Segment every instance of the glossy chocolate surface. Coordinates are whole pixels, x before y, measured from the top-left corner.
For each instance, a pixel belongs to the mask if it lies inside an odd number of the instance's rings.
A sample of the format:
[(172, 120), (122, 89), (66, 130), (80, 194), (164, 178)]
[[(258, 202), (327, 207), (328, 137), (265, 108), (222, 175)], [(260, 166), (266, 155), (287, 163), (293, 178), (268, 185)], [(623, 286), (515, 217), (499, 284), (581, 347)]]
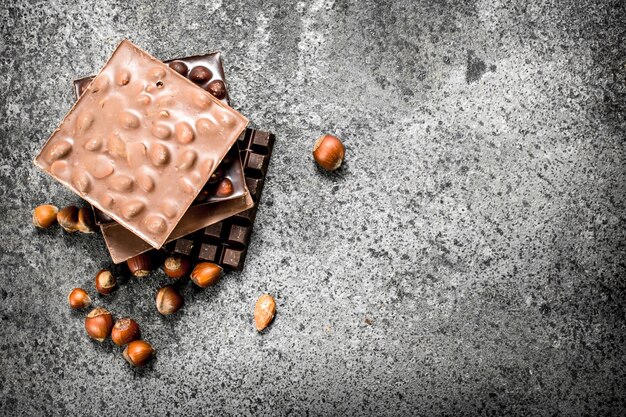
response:
[(210, 261), (216, 263), (225, 268), (235, 270), (243, 269), (250, 241), (251, 234), (258, 209), (262, 192), (275, 139), (274, 135), (268, 132), (248, 128), (245, 134), (239, 138), (239, 147), (246, 177), (246, 184), (254, 203), (253, 207), (240, 213), (192, 233), (166, 245), (166, 250), (171, 253), (183, 254), (190, 257), (194, 262)]
[[(193, 204), (206, 204), (240, 198), (245, 194), (245, 184), (243, 170), (236, 144), (229, 151), (214, 174), (221, 173), (214, 182), (209, 180), (195, 199)], [(224, 86), (224, 94), (217, 96), (224, 104), (229, 104), (229, 98), (225, 83), (225, 73), (220, 52), (212, 52), (205, 54), (165, 61), (172, 69), (189, 78), (189, 69), (199, 67), (207, 68), (212, 73), (212, 78), (200, 86), (206, 87), (217, 84)], [(76, 97), (79, 98), (95, 78), (91, 76), (75, 80), (73, 86)], [(94, 207), (95, 221), (99, 225), (115, 222), (111, 217)], [(232, 185), (232, 192), (226, 195), (221, 195), (216, 192), (222, 180), (228, 180)], [(215, 93), (208, 88), (209, 93)]]
[(38, 166), (131, 231), (156, 248), (160, 248), (248, 123), (244, 117), (128, 41), (123, 41), (44, 146), (35, 161)]

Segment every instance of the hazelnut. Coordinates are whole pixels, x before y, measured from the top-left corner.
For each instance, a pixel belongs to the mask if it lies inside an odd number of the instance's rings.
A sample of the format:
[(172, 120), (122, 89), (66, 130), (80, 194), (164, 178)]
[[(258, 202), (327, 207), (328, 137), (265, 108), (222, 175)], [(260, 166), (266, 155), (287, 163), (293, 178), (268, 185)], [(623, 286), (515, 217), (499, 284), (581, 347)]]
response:
[(75, 206), (68, 206), (58, 211), (57, 216), (57, 220), (60, 226), (66, 231), (72, 233), (78, 230), (78, 208)]
[(156, 298), (156, 303), (157, 309), (161, 314), (166, 315), (172, 314), (177, 312), (182, 308), (184, 304), (184, 300), (182, 296), (178, 290), (171, 286), (165, 286), (160, 289), (157, 293)]
[(91, 305), (91, 300), (88, 294), (84, 289), (80, 288), (74, 288), (68, 296), (68, 302), (72, 309), (76, 309), (74, 310), (85, 308)]
[(226, 88), (224, 82), (220, 80), (214, 80), (207, 85), (206, 90), (208, 91), (214, 96), (219, 99), (223, 99), (226, 95)]
[(117, 320), (111, 332), (111, 338), (114, 343), (120, 347), (140, 338), (140, 329), (136, 321), (132, 319), (128, 318), (124, 318)]
[(226, 197), (232, 194), (233, 190), (233, 185), (230, 179), (226, 178), (223, 178), (219, 183), (217, 187), (215, 192), (216, 196), (221, 197)]
[(85, 207), (83, 207), (78, 210), (77, 224), (76, 226), (77, 230), (83, 233), (93, 233), (95, 229), (95, 224), (92, 210)]
[(101, 307), (97, 307), (90, 312), (85, 320), (85, 328), (89, 336), (94, 339), (101, 342), (104, 341), (111, 332), (113, 325), (113, 318), (110, 312)]
[(33, 225), (39, 228), (45, 229), (53, 225), (57, 220), (58, 208), (53, 205), (41, 205), (35, 208), (33, 212), (32, 221)]
[(210, 184), (212, 184), (216, 183), (222, 179), (224, 175), (224, 170), (222, 166), (223, 165), (219, 165), (213, 172), (210, 176), (208, 182)]
[(176, 62), (171, 62), (169, 65), (173, 70), (177, 72), (183, 76), (186, 76), (188, 72), (188, 68), (186, 64), (184, 62), (178, 61), (174, 61)]
[(254, 318), (256, 329), (260, 332), (266, 328), (273, 320), (275, 315), (276, 309), (276, 304), (274, 298), (268, 294), (264, 294), (259, 297), (255, 305), (254, 312)]
[(143, 340), (136, 340), (129, 343), (126, 347), (123, 352), (123, 356), (128, 363), (136, 367), (140, 367), (145, 365), (155, 354), (155, 351), (151, 345), (147, 342)]
[(103, 295), (109, 295), (115, 289), (116, 285), (116, 280), (112, 273), (109, 270), (103, 269), (96, 274), (95, 281), (95, 285), (97, 292)]
[(127, 260), (127, 264), (130, 271), (133, 276), (138, 277), (143, 277), (148, 276), (152, 269), (152, 260), (150, 255), (146, 253), (143, 253)]
[(212, 72), (207, 68), (203, 66), (197, 66), (192, 69), (189, 73), (189, 78), (193, 81), (197, 83), (204, 83), (208, 81), (212, 78)]
[(199, 203), (204, 202), (209, 198), (210, 194), (209, 190), (208, 190), (205, 188), (204, 187), (196, 197), (194, 201), (194, 202)]
[(188, 258), (180, 256), (169, 256), (164, 262), (164, 271), (167, 276), (173, 279), (177, 279), (181, 278), (185, 276), (190, 272), (191, 268), (191, 263)]
[(203, 262), (198, 264), (197, 264), (191, 274), (191, 278), (194, 283), (200, 287), (204, 288), (213, 285), (217, 283), (221, 275), (222, 269), (219, 265), (209, 262)]
[(342, 142), (335, 136), (327, 134), (321, 137), (315, 142), (313, 150), (313, 155), (316, 162), (323, 168), (329, 171), (333, 171), (339, 168), (343, 161), (345, 154), (345, 148)]

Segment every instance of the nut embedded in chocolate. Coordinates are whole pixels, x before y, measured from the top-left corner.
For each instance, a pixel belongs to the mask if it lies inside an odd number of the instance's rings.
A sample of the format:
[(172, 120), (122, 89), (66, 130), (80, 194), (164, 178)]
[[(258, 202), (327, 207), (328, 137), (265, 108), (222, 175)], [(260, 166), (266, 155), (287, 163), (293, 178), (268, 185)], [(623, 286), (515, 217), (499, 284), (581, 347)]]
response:
[(205, 188), (203, 188), (197, 196), (195, 200), (193, 201), (196, 203), (201, 203), (207, 201), (210, 195), (210, 191)]
[(224, 170), (221, 164), (215, 170), (210, 176), (208, 182), (210, 184), (214, 184), (220, 181), (224, 175)]
[(214, 96), (219, 99), (223, 99), (226, 95), (226, 88), (224, 82), (220, 80), (214, 80), (207, 85), (206, 90)]
[(272, 154), (275, 138), (272, 133), (248, 128), (238, 141), (238, 147), (241, 153), (241, 160), (258, 159), (261, 163), (249, 165), (245, 171), (246, 175), (246, 185), (255, 203), (254, 207), (186, 236), (179, 238), (168, 245), (168, 253), (185, 255), (191, 258), (192, 262), (199, 262), (206, 261), (215, 263), (229, 270), (242, 270), (244, 266), (253, 226), (267, 173), (269, 159)]
[[(175, 71), (127, 41), (122, 41), (105, 66), (63, 120), (60, 127), (50, 137), (35, 160), (36, 165), (86, 200), (107, 213), (123, 226), (155, 248), (161, 248), (213, 171), (203, 167), (215, 167), (225, 157), (236, 141), (248, 120), (227, 106), (218, 105), (201, 108), (194, 106), (194, 97), (200, 95), (206, 97), (209, 103), (219, 103), (216, 98), (179, 77), (173, 75)], [(175, 163), (189, 151), (195, 152), (194, 164), (202, 168), (181, 176)], [(161, 124), (176, 130), (177, 143), (157, 140), (152, 136), (167, 132), (153, 131), (153, 127)], [(156, 176), (157, 171), (160, 179), (148, 187), (149, 192), (136, 194), (140, 175)], [(160, 209), (160, 201), (177, 200), (180, 208), (173, 217), (166, 216)], [(206, 69), (196, 71), (197, 78), (207, 77), (210, 70), (207, 65), (197, 65)], [(190, 177), (186, 187), (176, 187), (179, 177)], [(203, 121), (209, 121), (210, 129), (197, 130)], [(95, 137), (101, 139), (100, 148), (92, 142)], [(183, 163), (185, 170), (191, 161), (188, 157)], [(109, 83), (105, 89), (101, 81), (106, 79)], [(157, 223), (154, 216), (165, 219)], [(162, 81), (162, 88), (154, 86)], [(133, 180), (124, 182), (121, 178)]]
[(218, 185), (215, 194), (220, 197), (226, 197), (230, 195), (233, 191), (233, 187), (232, 183), (228, 178), (224, 178)]
[(187, 76), (188, 70), (188, 68), (186, 64), (180, 61), (174, 61), (169, 64), (170, 68), (171, 68), (175, 71), (183, 76)]
[(212, 78), (212, 72), (207, 68), (203, 66), (198, 66), (193, 68), (189, 74), (189, 78), (193, 81), (197, 83), (204, 83), (208, 81)]
[[(187, 76), (191, 67), (202, 66), (209, 69), (213, 75), (209, 83), (200, 84), (206, 89), (210, 88), (207, 84), (220, 86), (224, 84), (225, 93), (221, 101), (228, 105), (228, 94), (225, 82), (225, 75), (220, 52), (212, 52), (207, 54), (166, 61), (164, 62), (175, 70), (178, 66)], [(226, 198), (230, 199), (241, 197), (245, 194), (245, 182), (238, 146), (233, 146), (221, 163), (224, 173), (233, 183), (233, 193)], [(171, 116), (165, 109), (159, 112), (159, 120), (152, 125), (149, 130), (154, 137), (161, 139), (170, 139), (174, 134), (174, 126), (170, 126), (166, 119)], [(138, 167), (144, 160), (147, 150), (151, 148), (139, 142), (129, 142), (127, 146), (127, 158), (129, 164)], [(140, 189), (149, 194), (156, 186), (156, 182), (148, 172), (142, 172), (137, 175), (135, 183)], [(194, 201), (194, 205), (224, 200), (224, 197), (219, 197), (214, 194), (215, 186), (206, 186)], [(172, 161), (176, 169), (192, 169), (198, 157), (190, 158), (190, 153), (184, 152)], [(94, 77), (87, 77), (82, 79), (74, 81), (74, 89), (77, 98), (82, 94)], [(92, 138), (88, 146), (94, 153), (103, 149), (105, 139)], [(147, 106), (154, 102), (152, 96), (146, 92), (138, 94), (137, 101), (143, 106)], [(112, 218), (103, 218), (98, 213), (97, 218), (97, 224), (112, 222)], [(98, 164), (97, 167), (101, 172), (103, 167), (110, 171), (114, 169), (113, 165), (103, 164)], [(221, 179), (219, 175), (213, 178), (212, 182), (217, 183)], [(207, 100), (208, 94), (202, 94), (203, 102)], [(135, 146), (142, 152), (138, 152), (130, 149)], [(113, 204), (104, 204), (104, 208), (110, 208)], [(160, 110), (164, 102), (159, 101), (158, 107)], [(167, 83), (167, 79), (162, 80)], [(166, 118), (165, 114), (169, 114)]]

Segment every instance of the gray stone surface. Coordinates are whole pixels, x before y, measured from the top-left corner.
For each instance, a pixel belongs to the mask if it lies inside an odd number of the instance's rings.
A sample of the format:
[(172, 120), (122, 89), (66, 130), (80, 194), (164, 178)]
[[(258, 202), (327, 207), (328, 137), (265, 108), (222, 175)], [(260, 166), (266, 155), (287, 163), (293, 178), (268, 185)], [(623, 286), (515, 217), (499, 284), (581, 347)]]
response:
[[(4, 1), (0, 11), (1, 200), (0, 281), (0, 413), (4, 415), (546, 415), (625, 415), (626, 374), (626, 140), (626, 9), (623, 1), (324, 1), (293, 3), (277, 1), (150, 2)], [(97, 72), (116, 45), (125, 36), (161, 59), (218, 49), (224, 52), (233, 104), (258, 127), (276, 132), (277, 142), (245, 271), (228, 274), (215, 288), (201, 291), (187, 285), (185, 310), (170, 319), (158, 316), (152, 303), (156, 289), (167, 281), (162, 272), (143, 280), (128, 279), (112, 297), (95, 299), (119, 316), (134, 316), (158, 351), (157, 359), (145, 369), (131, 370), (113, 345), (90, 342), (83, 330), (83, 314), (70, 311), (65, 298), (72, 287), (83, 286), (93, 293), (92, 278), (97, 270), (111, 265), (100, 235), (69, 236), (57, 228), (42, 233), (30, 226), (31, 209), (39, 203), (74, 204), (81, 200), (37, 170), (30, 161), (72, 104), (71, 79)], [(309, 156), (314, 139), (324, 132), (336, 132), (347, 145), (347, 163), (337, 174), (320, 173)], [(276, 295), (278, 317), (267, 333), (259, 335), (252, 326), (254, 300), (264, 291)]]

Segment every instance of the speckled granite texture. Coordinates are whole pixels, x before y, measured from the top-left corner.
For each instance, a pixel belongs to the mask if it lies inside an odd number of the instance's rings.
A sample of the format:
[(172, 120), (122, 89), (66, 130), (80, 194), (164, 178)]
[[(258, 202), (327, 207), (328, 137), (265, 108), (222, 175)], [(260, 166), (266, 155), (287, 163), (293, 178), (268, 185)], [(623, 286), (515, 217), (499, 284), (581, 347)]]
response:
[[(0, 11), (1, 194), (0, 287), (0, 414), (13, 416), (130, 415), (168, 416), (187, 415), (442, 415), (626, 415), (626, 7), (623, 1), (324, 1), (293, 3), (277, 1), (150, 2), (54, 0), (4, 2)], [(79, 199), (33, 167), (32, 158), (72, 104), (71, 80), (98, 71), (119, 40), (127, 37), (162, 59), (220, 49), (224, 55), (233, 104), (258, 127), (276, 132), (277, 141), (245, 271), (228, 274), (217, 287), (203, 291), (187, 285), (185, 310), (170, 319), (158, 316), (153, 301), (157, 287), (168, 280), (160, 272), (145, 280), (125, 279), (115, 295), (95, 300), (118, 315), (136, 317), (159, 357), (146, 369), (131, 370), (113, 345), (91, 342), (84, 333), (81, 313), (70, 312), (65, 301), (70, 288), (83, 285), (93, 293), (92, 278), (97, 270), (110, 264), (100, 235), (69, 236), (57, 228), (41, 233), (30, 226), (31, 209), (39, 203), (76, 204)], [(346, 141), (348, 163), (332, 176), (319, 171), (309, 155), (316, 136), (333, 131)], [(253, 301), (264, 291), (276, 295), (278, 318), (266, 334), (257, 335), (252, 322)]]

